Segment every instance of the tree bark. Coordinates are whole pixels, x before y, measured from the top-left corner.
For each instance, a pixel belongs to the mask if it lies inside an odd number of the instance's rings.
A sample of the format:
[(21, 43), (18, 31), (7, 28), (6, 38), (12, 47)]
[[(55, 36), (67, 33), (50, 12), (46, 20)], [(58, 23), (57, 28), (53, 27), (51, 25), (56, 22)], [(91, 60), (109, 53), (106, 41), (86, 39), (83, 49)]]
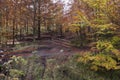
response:
[(35, 39), (35, 29), (36, 23), (35, 25), (36, 17), (36, 8), (37, 10), (36, 5), (36, 1), (33, 0), (34, 11), (33, 16), (34, 14), (33, 19), (33, 26), (32, 24), (33, 30), (33, 42)]
[(14, 48), (15, 45), (15, 19), (13, 19), (13, 41), (12, 44)]
[(41, 37), (41, 9), (40, 11), (41, 0), (39, 0), (38, 3), (38, 39), (42, 38)]

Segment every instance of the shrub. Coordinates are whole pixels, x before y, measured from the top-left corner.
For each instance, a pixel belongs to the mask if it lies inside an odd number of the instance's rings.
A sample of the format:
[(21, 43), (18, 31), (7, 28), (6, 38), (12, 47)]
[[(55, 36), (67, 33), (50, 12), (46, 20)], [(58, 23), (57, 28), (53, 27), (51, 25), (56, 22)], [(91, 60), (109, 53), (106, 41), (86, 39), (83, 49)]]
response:
[(110, 43), (112, 42), (106, 41), (98, 41), (96, 47), (99, 51), (101, 53), (110, 53), (114, 48), (112, 44)]
[(111, 41), (112, 44), (116, 49), (120, 49), (120, 37), (113, 37)]
[(19, 80), (24, 80), (22, 79), (30, 80), (31, 79), (38, 80), (43, 78), (41, 77), (43, 72), (44, 66), (42, 65), (41, 58), (36, 56), (33, 56), (26, 59), (22, 57), (18, 57), (15, 56), (11, 57), (11, 58), (8, 62), (4, 63), (4, 68), (5, 66), (7, 70), (8, 69), (9, 72), (8, 73), (9, 75), (5, 77), (8, 77), (12, 79), (10, 80), (13, 80), (15, 78)]
[[(118, 75), (119, 74), (120, 74), (120, 64), (119, 66), (120, 62), (120, 53), (118, 49), (117, 51), (116, 47), (115, 49), (111, 42), (106, 40), (107, 41), (98, 41), (96, 47), (98, 50), (98, 52), (97, 53), (91, 52), (87, 53), (83, 55), (78, 58), (78, 62), (82, 63), (89, 66), (89, 69), (91, 69), (97, 72), (99, 72), (103, 74), (107, 77), (112, 79), (113, 80), (118, 80), (120, 79)], [(116, 73), (116, 71), (119, 71), (119, 72)], [(111, 76), (113, 77), (110, 77)]]

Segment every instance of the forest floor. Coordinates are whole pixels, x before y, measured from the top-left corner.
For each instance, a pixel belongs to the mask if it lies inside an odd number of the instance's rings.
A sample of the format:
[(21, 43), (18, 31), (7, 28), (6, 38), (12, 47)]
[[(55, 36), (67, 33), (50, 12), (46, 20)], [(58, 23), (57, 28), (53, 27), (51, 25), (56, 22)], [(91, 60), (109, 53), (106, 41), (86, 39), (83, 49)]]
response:
[(19, 48), (19, 49), (12, 52), (12, 54), (14, 54), (20, 56), (26, 56), (36, 54), (40, 56), (47, 56), (62, 55), (68, 55), (72, 54), (81, 53), (84, 51), (84, 52), (87, 50), (77, 48), (72, 46), (69, 41), (68, 41), (64, 39), (60, 39), (58, 40), (42, 40), (38, 41), (35, 43), (31, 45), (22, 47), (23, 48)]
[[(64, 56), (68, 57), (66, 56), (71, 56), (75, 54), (82, 54), (89, 51), (90, 50), (86, 48), (84, 49), (80, 49), (75, 47), (71, 45), (70, 41), (69, 41), (65, 39), (56, 39), (52, 40), (38, 40), (34, 42), (28, 41), (23, 41), (19, 43), (22, 43), (18, 45), (15, 47), (14, 48), (12, 51), (3, 52), (2, 55), (0, 52), (0, 60), (1, 58), (2, 62), (5, 62), (9, 60), (10, 58), (11, 57), (15, 55), (16, 56), (18, 56), (27, 57), (25, 58), (35, 55), (45, 58), (46, 57), (50, 58), (58, 56)], [(23, 45), (21, 46), (21, 44), (27, 44), (28, 45)]]
[(75, 47), (71, 45), (70, 41), (63, 39), (55, 39), (53, 40), (38, 40), (35, 42), (34, 43), (30, 42), (26, 41), (28, 42), (22, 42), (22, 44), (30, 43), (29, 44), (29, 45), (18, 47), (19, 48), (12, 50), (14, 51), (8, 52), (10, 51), (4, 53), (9, 54), (19, 56), (29, 56), (35, 54), (39, 55), (40, 56), (47, 56), (62, 55), (68, 55), (72, 54), (81, 53), (89, 50), (85, 49), (80, 49)]

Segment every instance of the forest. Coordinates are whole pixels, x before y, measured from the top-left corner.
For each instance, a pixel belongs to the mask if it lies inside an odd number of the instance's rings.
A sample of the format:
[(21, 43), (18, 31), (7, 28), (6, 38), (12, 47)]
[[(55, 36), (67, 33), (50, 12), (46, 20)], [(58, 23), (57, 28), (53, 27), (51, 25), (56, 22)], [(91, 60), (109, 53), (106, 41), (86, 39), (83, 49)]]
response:
[(120, 0), (0, 0), (0, 80), (120, 80)]

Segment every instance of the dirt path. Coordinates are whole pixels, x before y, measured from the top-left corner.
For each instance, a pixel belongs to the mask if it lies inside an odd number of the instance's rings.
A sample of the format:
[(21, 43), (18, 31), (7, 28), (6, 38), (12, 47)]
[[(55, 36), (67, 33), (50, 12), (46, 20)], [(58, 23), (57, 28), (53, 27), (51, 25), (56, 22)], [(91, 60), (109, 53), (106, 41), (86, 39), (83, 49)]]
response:
[[(72, 53), (72, 55), (77, 53), (81, 53), (82, 55), (82, 52), (85, 52), (85, 50), (76, 48), (71, 45), (69, 41), (62, 39), (58, 39), (60, 40), (49, 40), (39, 41), (35, 44), (23, 47), (20, 49), (16, 50), (12, 52), (9, 52), (10, 55), (22, 56), (26, 57), (30, 56), (34, 54), (38, 54), (37, 55), (45, 57), (61, 55), (71, 55)], [(5, 54), (7, 54), (6, 52)]]
[(34, 52), (33, 53), (33, 54), (37, 54), (41, 56), (48, 56), (61, 55), (68, 55), (78, 53), (83, 51), (85, 51), (74, 47), (73, 48), (69, 41), (61, 40), (47, 40), (45, 41), (44, 41), (40, 44), (42, 45), (39, 45), (38, 49)]

